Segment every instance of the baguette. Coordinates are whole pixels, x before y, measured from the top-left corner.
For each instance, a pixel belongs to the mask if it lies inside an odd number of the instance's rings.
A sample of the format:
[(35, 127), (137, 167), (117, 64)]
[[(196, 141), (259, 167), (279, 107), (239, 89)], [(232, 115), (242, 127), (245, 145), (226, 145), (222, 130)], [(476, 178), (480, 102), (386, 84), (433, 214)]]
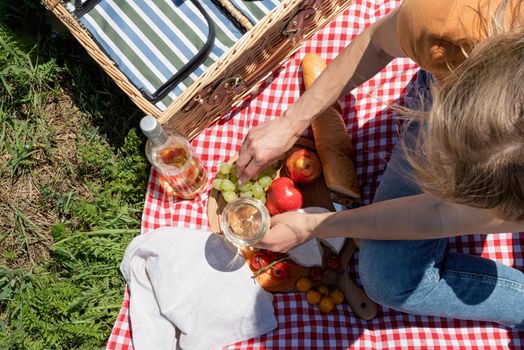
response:
[[(336, 102), (322, 113), (316, 116), (312, 123), (312, 128), (316, 149), (320, 159), (325, 181), (329, 189), (339, 195), (356, 199), (360, 198), (360, 190), (358, 186), (358, 181), (354, 164), (352, 160), (352, 147), (350, 137), (343, 119), (340, 104)], [(301, 63), (305, 87), (308, 89), (325, 68), (326, 64), (322, 58), (314, 54), (307, 54), (303, 59)]]

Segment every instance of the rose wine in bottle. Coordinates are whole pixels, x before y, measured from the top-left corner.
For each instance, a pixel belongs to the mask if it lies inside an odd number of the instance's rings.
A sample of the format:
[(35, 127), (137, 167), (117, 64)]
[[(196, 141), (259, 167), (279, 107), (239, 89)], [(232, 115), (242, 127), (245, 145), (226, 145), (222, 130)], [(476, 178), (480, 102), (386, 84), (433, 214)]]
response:
[(206, 187), (207, 181), (206, 173), (200, 161), (193, 152), (188, 140), (176, 132), (165, 130), (157, 120), (151, 116), (144, 116), (139, 124), (142, 131), (148, 139), (146, 146), (146, 155), (149, 161), (160, 174), (173, 190), (174, 194), (179, 197), (185, 199), (191, 199), (195, 197)]

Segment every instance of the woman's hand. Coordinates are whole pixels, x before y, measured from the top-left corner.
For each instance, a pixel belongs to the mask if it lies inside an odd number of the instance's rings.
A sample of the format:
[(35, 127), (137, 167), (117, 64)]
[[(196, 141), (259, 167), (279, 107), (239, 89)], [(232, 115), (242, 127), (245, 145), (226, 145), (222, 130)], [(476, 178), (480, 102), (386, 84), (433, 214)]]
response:
[(286, 252), (294, 247), (303, 243), (310, 239), (314, 238), (313, 232), (317, 222), (316, 217), (317, 214), (310, 214), (295, 212), (288, 212), (276, 215), (271, 218), (271, 227), (262, 240), (257, 245), (258, 248), (265, 249), (277, 252)]
[(273, 163), (284, 153), (291, 148), (298, 138), (300, 134), (307, 125), (301, 127), (292, 122), (289, 118), (281, 117), (263, 123), (251, 129), (248, 133), (239, 152), (239, 157), (236, 162), (237, 172), (241, 184), (249, 180), (256, 177), (261, 171)]
[(266, 122), (250, 130), (239, 152), (239, 158), (236, 163), (238, 176), (241, 183), (255, 177), (262, 170), (277, 160), (279, 156), (291, 148), (299, 136), (315, 116), (321, 113), (339, 99), (341, 95), (349, 91), (374, 76), (396, 57), (405, 57), (396, 34), (396, 22), (397, 8), (367, 28), (350, 43), (328, 66), (315, 81), (285, 113), (283, 117)]

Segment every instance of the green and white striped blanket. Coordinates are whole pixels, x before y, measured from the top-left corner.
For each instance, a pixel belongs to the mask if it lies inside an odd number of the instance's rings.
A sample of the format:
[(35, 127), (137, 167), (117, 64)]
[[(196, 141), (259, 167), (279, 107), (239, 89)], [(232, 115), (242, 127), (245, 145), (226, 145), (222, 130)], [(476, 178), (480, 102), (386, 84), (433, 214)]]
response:
[[(165, 110), (169, 104), (197, 79), (206, 69), (226, 52), (243, 34), (212, 0), (93, 0), (82, 1), (70, 1), (67, 5), (69, 11), (74, 12), (79, 3), (89, 10), (76, 12), (80, 21), (90, 33), (106, 54), (110, 57), (129, 80), (133, 84), (147, 96), (155, 94), (163, 86), (167, 92), (154, 103), (161, 110)], [(279, 0), (230, 0), (252, 23), (256, 23), (279, 4)], [(166, 87), (166, 83), (189, 61), (206, 46), (207, 41), (209, 46), (209, 54), (183, 79), (177, 85)], [(203, 9), (213, 24), (212, 30), (199, 8)], [(214, 40), (210, 42), (209, 37), (214, 28)]]

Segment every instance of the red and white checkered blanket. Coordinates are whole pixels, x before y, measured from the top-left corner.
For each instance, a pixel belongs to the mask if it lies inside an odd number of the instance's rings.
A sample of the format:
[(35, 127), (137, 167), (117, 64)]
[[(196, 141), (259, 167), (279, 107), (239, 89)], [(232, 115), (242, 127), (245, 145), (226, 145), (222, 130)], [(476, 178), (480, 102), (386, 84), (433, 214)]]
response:
[[(274, 309), (279, 326), (274, 332), (227, 347), (233, 349), (304, 349), (308, 348), (347, 349), (524, 349), (524, 332), (511, 331), (492, 323), (456, 320), (443, 318), (414, 316), (381, 307), (376, 318), (370, 321), (364, 321), (355, 316), (348, 305), (338, 305), (334, 311), (326, 316), (307, 303), (303, 293), (275, 294)], [(227, 160), (237, 152), (248, 130), (259, 123), (278, 116), (298, 98), (303, 89), (300, 62), (305, 53), (317, 53), (329, 62), (362, 30), (400, 4), (399, 0), (357, 0), (343, 14), (305, 43), (301, 49), (265, 82), (251, 97), (216, 124), (202, 132), (191, 144), (207, 168), (210, 182), (216, 173), (218, 164)], [(386, 106), (391, 102), (401, 103), (406, 86), (416, 75), (418, 67), (409, 59), (396, 59), (375, 77), (346, 96), (342, 102), (345, 118), (352, 140), (358, 177), (365, 201), (369, 202), (380, 180), (398, 133), (398, 124), (394, 119), (394, 112)], [(172, 201), (161, 190), (156, 172), (152, 170), (143, 214), (142, 233), (164, 226), (181, 226), (199, 229), (207, 229), (208, 223), (206, 213), (207, 193), (192, 201)], [(450, 239), (449, 250), (483, 256), (523, 269), (524, 265), (524, 234), (508, 233), (483, 236), (466, 236)], [(132, 321), (128, 317), (129, 298), (126, 290), (122, 307), (107, 345), (109, 350), (132, 349)], [(350, 263), (350, 272), (357, 277), (358, 252)]]

